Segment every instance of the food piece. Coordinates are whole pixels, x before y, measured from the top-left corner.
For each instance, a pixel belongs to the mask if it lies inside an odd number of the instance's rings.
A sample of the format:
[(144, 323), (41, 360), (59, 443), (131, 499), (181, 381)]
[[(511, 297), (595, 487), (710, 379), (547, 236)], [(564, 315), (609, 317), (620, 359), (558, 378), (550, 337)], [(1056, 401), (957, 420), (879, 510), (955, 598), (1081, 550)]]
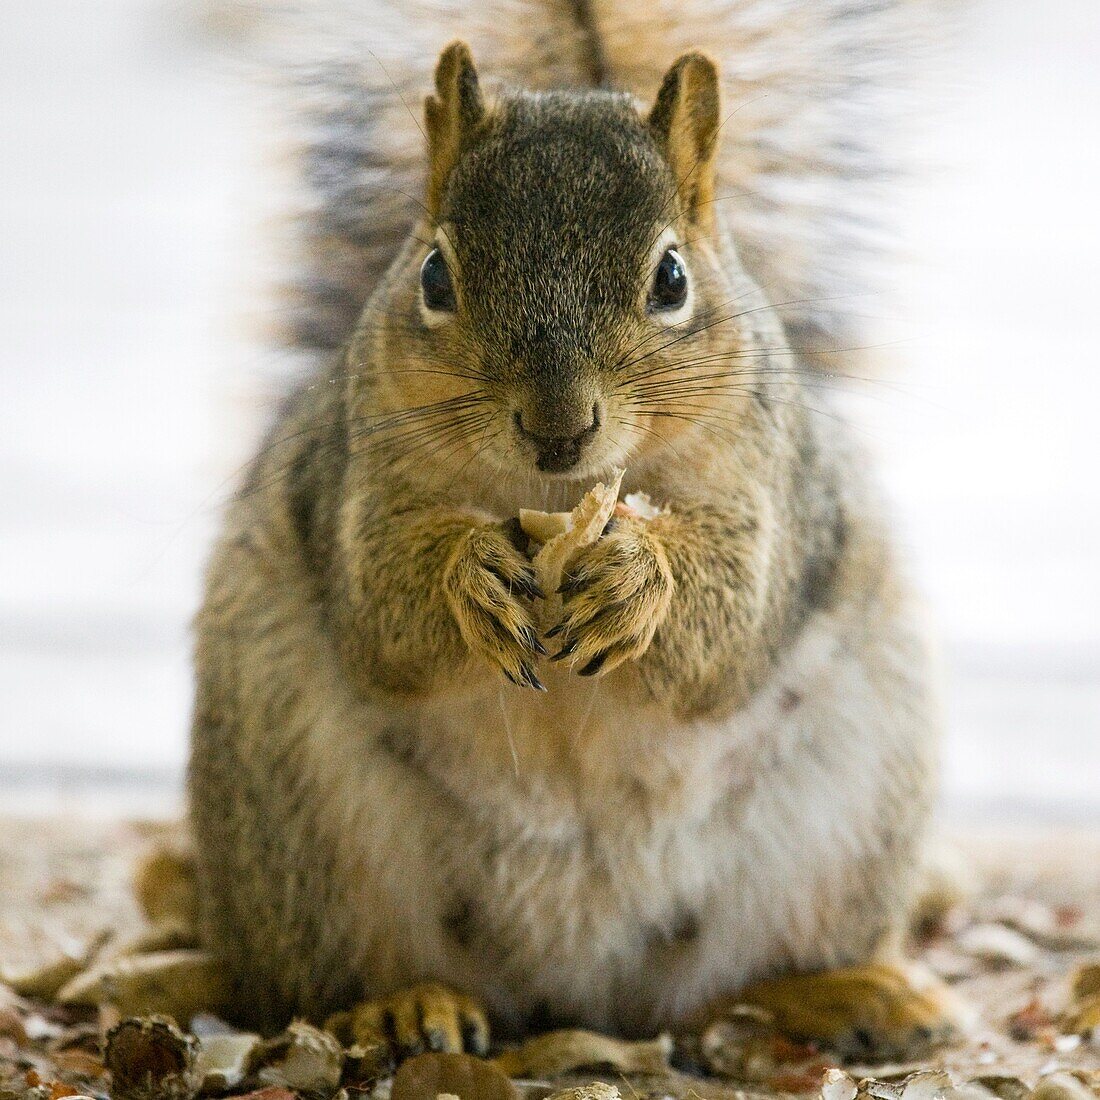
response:
[(60, 990), (79, 975), (90, 965), (109, 936), (109, 932), (101, 932), (88, 946), (66, 952), (59, 958), (39, 967), (21, 973), (0, 976), (0, 983), (8, 986), (20, 996), (45, 1001), (52, 1001), (57, 997)]
[(537, 543), (544, 544), (570, 530), (572, 521), (572, 512), (549, 513), (525, 509), (519, 511), (519, 522), (525, 534)]
[(1071, 1000), (1066, 1012), (1064, 1021), (1066, 1029), (1075, 1034), (1088, 1039), (1095, 1045), (1100, 1045), (1100, 976), (1100, 963), (1092, 962), (1079, 966), (1071, 978)]
[(649, 521), (667, 513), (667, 508), (658, 507), (646, 493), (642, 492), (629, 493), (616, 505), (615, 514), (622, 515)]
[(88, 1081), (97, 1081), (106, 1076), (106, 1067), (102, 1060), (85, 1050), (74, 1049), (60, 1051), (53, 1057), (58, 1070), (67, 1075), (82, 1078)]
[(211, 1035), (199, 1039), (195, 1067), (201, 1093), (220, 1093), (236, 1087), (246, 1077), (251, 1059), (261, 1040), (258, 1035), (240, 1032)]
[(1096, 1095), (1093, 1090), (1074, 1074), (1067, 1072), (1055, 1072), (1042, 1077), (1031, 1094), (1030, 1100), (1096, 1100)]
[(621, 1100), (621, 1095), (618, 1087), (602, 1082), (594, 1082), (588, 1085), (567, 1089), (551, 1094), (546, 1100)]
[(902, 1100), (942, 1100), (951, 1094), (955, 1086), (951, 1077), (945, 1070), (920, 1070), (908, 1075), (901, 1083), (901, 1092)]
[(361, 1089), (372, 1085), (379, 1080), (392, 1075), (394, 1068), (393, 1048), (389, 1042), (380, 1041), (373, 1043), (354, 1043), (345, 1049), (345, 1058), (342, 1079), (345, 1084), (355, 1086)]
[(856, 1100), (857, 1086), (853, 1078), (839, 1068), (831, 1068), (826, 1071), (821, 1084), (821, 1100)]
[(571, 513), (550, 513), (521, 510), (519, 516), (520, 525), (528, 536), (543, 544), (532, 561), (540, 586), (550, 597), (560, 586), (563, 575), (572, 559), (582, 549), (598, 540), (615, 508), (624, 472), (618, 469), (609, 483), (597, 483), (582, 499)]
[(1032, 998), (1029, 1002), (1009, 1016), (1007, 1020), (1009, 1035), (1018, 1042), (1029, 1042), (1044, 1034), (1053, 1034), (1055, 1020), (1048, 1008), (1037, 998)]
[(13, 1007), (0, 1004), (0, 1038), (7, 1038), (12, 1040), (17, 1047), (27, 1045), (29, 1038), (20, 1015)]
[(972, 1079), (969, 1083), (985, 1089), (1001, 1100), (1024, 1100), (1031, 1091), (1028, 1085), (1018, 1077), (1006, 1075), (984, 1075)]
[(195, 1073), (196, 1041), (181, 1031), (172, 1019), (162, 1016), (152, 1016), (143, 1018), (127, 1018), (110, 1030), (106, 1038), (105, 1061), (112, 1077), (112, 1096), (120, 1100), (187, 1100), (194, 1095), (198, 1083)]
[(496, 1066), (510, 1077), (549, 1077), (581, 1070), (604, 1070), (621, 1073), (661, 1074), (668, 1069), (673, 1046), (670, 1036), (662, 1035), (653, 1041), (633, 1042), (623, 1041), (580, 1029), (567, 1029), (550, 1032), (536, 1037), (494, 1059)]
[(1065, 910), (1061, 912), (1038, 901), (1006, 895), (984, 910), (987, 918), (1022, 935), (1044, 949), (1052, 951), (1093, 950), (1100, 946), (1100, 938), (1095, 929), (1083, 925), (1080, 919), (1069, 921)]
[(248, 1075), (263, 1085), (281, 1086), (306, 1092), (332, 1093), (339, 1085), (344, 1063), (344, 1052), (336, 1038), (327, 1032), (302, 1021), (294, 1021), (281, 1035), (255, 1046), (248, 1063)]
[(518, 1100), (518, 1090), (505, 1074), (491, 1062), (463, 1054), (447, 1053), (427, 1053), (409, 1059), (402, 1064), (393, 1081), (391, 1100), (436, 1100), (442, 1094), (454, 1094), (465, 1100)]
[(161, 1013), (185, 1020), (202, 1010), (217, 1010), (228, 998), (223, 973), (205, 952), (197, 950), (179, 950), (111, 959), (96, 965), (75, 978), (58, 992), (58, 1001), (70, 1005), (113, 1005), (126, 1017)]
[(772, 1013), (754, 1006), (734, 1005), (724, 1012), (721, 1018), (712, 1022), (701, 1036), (700, 1047), (704, 1062), (708, 1071), (719, 1076), (748, 1081), (765, 1081), (777, 1071), (779, 1062), (772, 1044), (777, 1034)]
[(1033, 942), (1020, 933), (1003, 925), (990, 923), (970, 926), (957, 936), (958, 947), (967, 954), (990, 965), (1000, 967), (1025, 967), (1034, 963), (1038, 957), (1039, 951)]

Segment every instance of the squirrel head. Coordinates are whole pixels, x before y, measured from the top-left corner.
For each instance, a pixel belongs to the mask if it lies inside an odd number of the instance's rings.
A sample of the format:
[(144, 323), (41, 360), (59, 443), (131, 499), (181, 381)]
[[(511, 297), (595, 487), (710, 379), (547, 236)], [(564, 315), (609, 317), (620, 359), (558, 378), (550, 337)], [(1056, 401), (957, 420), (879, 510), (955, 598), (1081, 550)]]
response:
[[(727, 324), (730, 301), (752, 290), (720, 228), (714, 205), (715, 151), (719, 128), (719, 78), (715, 63), (700, 53), (685, 54), (670, 67), (652, 106), (645, 110), (629, 95), (605, 91), (505, 92), (486, 97), (467, 46), (459, 41), (443, 50), (425, 110), (428, 162), (425, 216), (366, 313), (358, 337), (373, 349), (375, 372), (395, 412), (435, 409), (452, 460), (480, 458), (499, 472), (572, 479), (593, 477), (704, 425), (675, 391), (690, 376), (682, 369), (735, 346), (743, 330)], [(719, 400), (714, 393), (696, 394), (695, 408)]]

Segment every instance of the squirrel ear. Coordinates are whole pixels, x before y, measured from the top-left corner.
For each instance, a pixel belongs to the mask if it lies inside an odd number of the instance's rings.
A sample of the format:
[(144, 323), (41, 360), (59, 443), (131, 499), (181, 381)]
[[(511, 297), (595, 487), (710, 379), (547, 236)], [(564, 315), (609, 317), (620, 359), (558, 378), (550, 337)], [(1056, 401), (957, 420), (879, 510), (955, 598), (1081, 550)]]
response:
[(464, 140), (481, 121), (485, 112), (476, 69), (469, 48), (465, 42), (455, 40), (442, 51), (435, 70), (435, 94), (428, 96), (425, 102), (425, 117), (428, 143), (429, 167), (427, 206), (433, 218), (437, 215), (446, 183), (457, 160)]
[(685, 206), (693, 220), (707, 227), (713, 222), (713, 202), (715, 179), (715, 159), (720, 107), (720, 85), (717, 64), (703, 53), (690, 52), (681, 56), (666, 73), (655, 102), (647, 118), (648, 125), (669, 163)]

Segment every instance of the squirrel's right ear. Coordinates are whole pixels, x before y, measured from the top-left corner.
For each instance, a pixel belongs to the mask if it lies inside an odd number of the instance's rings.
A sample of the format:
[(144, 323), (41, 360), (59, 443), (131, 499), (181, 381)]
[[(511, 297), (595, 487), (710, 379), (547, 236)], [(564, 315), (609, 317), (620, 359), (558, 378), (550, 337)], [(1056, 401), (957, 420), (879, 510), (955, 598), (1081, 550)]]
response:
[(715, 163), (720, 107), (720, 82), (716, 62), (702, 53), (690, 52), (681, 56), (666, 73), (655, 102), (647, 118), (649, 128), (668, 161), (685, 207), (692, 219), (706, 229), (713, 221), (713, 203), (715, 180)]
[(469, 47), (464, 41), (454, 41), (441, 52), (435, 71), (435, 94), (426, 97), (425, 113), (429, 158), (427, 206), (432, 217), (436, 218), (447, 181), (459, 156), (464, 139), (483, 120), (485, 109), (477, 74)]

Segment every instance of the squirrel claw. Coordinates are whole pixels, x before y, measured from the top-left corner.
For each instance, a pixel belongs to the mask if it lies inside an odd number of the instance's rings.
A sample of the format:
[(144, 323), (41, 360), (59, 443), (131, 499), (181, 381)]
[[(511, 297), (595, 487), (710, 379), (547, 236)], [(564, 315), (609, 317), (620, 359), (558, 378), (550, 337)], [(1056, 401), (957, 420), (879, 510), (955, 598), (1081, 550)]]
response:
[(568, 640), (564, 646), (555, 655), (550, 658), (551, 662), (559, 662), (569, 657), (576, 651), (578, 644), (577, 640)]
[(548, 690), (528, 664), (522, 664), (518, 677), (506, 669), (502, 669), (504, 676), (514, 685), (518, 687), (529, 687), (537, 691), (544, 692)]
[(598, 674), (610, 654), (605, 650), (596, 656), (577, 672), (578, 674), (586, 677)]
[(529, 599), (546, 599), (545, 593), (534, 578), (533, 574), (511, 582), (513, 586), (522, 595)]
[(547, 692), (547, 689), (530, 666), (525, 663), (522, 668), (523, 677), (526, 685), (537, 691), (543, 692)]
[(556, 591), (556, 593), (566, 598), (577, 593), (587, 586), (591, 579), (585, 573), (578, 573), (573, 575), (567, 575)]

